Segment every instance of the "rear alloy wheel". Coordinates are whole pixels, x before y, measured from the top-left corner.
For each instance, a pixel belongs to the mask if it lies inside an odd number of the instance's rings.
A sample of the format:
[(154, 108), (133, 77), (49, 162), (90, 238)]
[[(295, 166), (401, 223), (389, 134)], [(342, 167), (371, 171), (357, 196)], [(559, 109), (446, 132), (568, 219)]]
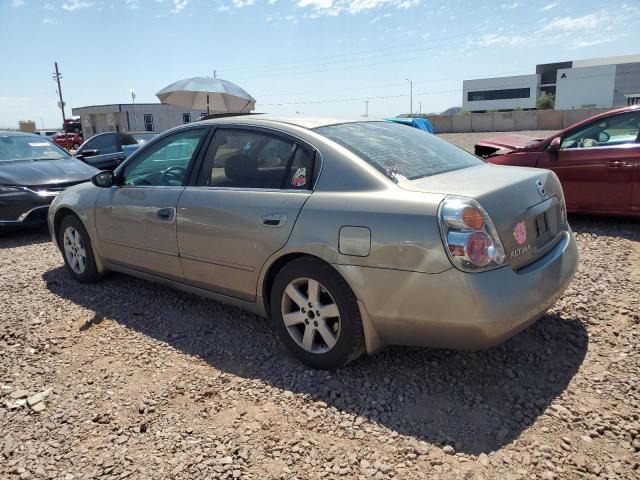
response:
[(364, 344), (362, 324), (355, 296), (346, 282), (332, 267), (318, 260), (310, 258), (303, 258), (290, 262), (278, 273), (273, 286), (271, 297), (271, 313), (282, 340), (292, 353), (302, 361), (313, 368), (332, 369), (342, 366), (358, 357), (364, 351)]
[(68, 271), (75, 279), (83, 283), (95, 281), (99, 275), (97, 270), (89, 236), (80, 220), (74, 215), (68, 215), (62, 220), (58, 233), (58, 242), (63, 254), (64, 261)]

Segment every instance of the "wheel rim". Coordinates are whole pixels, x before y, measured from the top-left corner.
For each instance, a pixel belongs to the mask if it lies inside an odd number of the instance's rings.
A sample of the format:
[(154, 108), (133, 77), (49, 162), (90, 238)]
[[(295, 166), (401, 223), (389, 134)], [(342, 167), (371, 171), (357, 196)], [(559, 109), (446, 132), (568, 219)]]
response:
[(82, 238), (78, 231), (72, 227), (67, 227), (63, 236), (63, 245), (65, 254), (68, 264), (73, 271), (78, 274), (82, 274), (86, 268), (86, 252)]
[(328, 289), (316, 280), (308, 278), (298, 278), (288, 284), (282, 296), (281, 309), (283, 321), (288, 333), (297, 344), (306, 351), (312, 353), (325, 353), (331, 350), (337, 343), (341, 329), (340, 313), (337, 304)]

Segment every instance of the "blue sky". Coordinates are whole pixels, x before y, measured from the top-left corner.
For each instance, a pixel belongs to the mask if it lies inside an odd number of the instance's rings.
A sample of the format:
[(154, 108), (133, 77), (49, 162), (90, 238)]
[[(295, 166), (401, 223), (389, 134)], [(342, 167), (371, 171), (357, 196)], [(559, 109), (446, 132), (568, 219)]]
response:
[(636, 53), (640, 53), (640, 3), (635, 1), (549, 0), (455, 1), (409, 0), (0, 0), (0, 49), (4, 67), (0, 80), (0, 127), (16, 127), (19, 119), (32, 119), (54, 128), (60, 123), (55, 84), (52, 79), (53, 61), (58, 61), (63, 74), (62, 87), (68, 107), (130, 101), (129, 89), (136, 88), (138, 102), (156, 102), (155, 92), (179, 78), (217, 73), (220, 77), (238, 83), (258, 100), (257, 110), (279, 114), (359, 116), (364, 113), (364, 99), (369, 99), (369, 116), (389, 116), (409, 110), (409, 77), (414, 83), (414, 111), (422, 101), (422, 112), (438, 112), (461, 103), (462, 79), (533, 73), (537, 63)]

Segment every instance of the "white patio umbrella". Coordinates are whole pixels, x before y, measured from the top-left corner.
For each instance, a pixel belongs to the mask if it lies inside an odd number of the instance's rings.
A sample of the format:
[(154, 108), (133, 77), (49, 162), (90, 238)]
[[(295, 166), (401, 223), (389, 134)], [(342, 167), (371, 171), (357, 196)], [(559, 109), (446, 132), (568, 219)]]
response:
[(207, 77), (194, 77), (177, 81), (159, 91), (156, 95), (162, 103), (180, 106), (194, 109), (207, 110), (207, 115), (212, 111), (227, 113), (247, 113), (254, 109), (256, 100), (248, 93), (237, 85), (229, 81), (217, 78)]

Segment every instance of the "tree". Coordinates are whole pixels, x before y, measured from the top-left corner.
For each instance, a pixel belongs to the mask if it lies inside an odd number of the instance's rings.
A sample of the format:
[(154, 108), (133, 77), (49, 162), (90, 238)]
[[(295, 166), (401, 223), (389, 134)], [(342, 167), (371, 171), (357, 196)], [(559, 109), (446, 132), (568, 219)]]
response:
[(546, 94), (547, 93), (544, 94), (538, 98), (537, 103), (537, 109), (541, 110), (554, 109), (555, 103), (555, 95), (551, 94)]

